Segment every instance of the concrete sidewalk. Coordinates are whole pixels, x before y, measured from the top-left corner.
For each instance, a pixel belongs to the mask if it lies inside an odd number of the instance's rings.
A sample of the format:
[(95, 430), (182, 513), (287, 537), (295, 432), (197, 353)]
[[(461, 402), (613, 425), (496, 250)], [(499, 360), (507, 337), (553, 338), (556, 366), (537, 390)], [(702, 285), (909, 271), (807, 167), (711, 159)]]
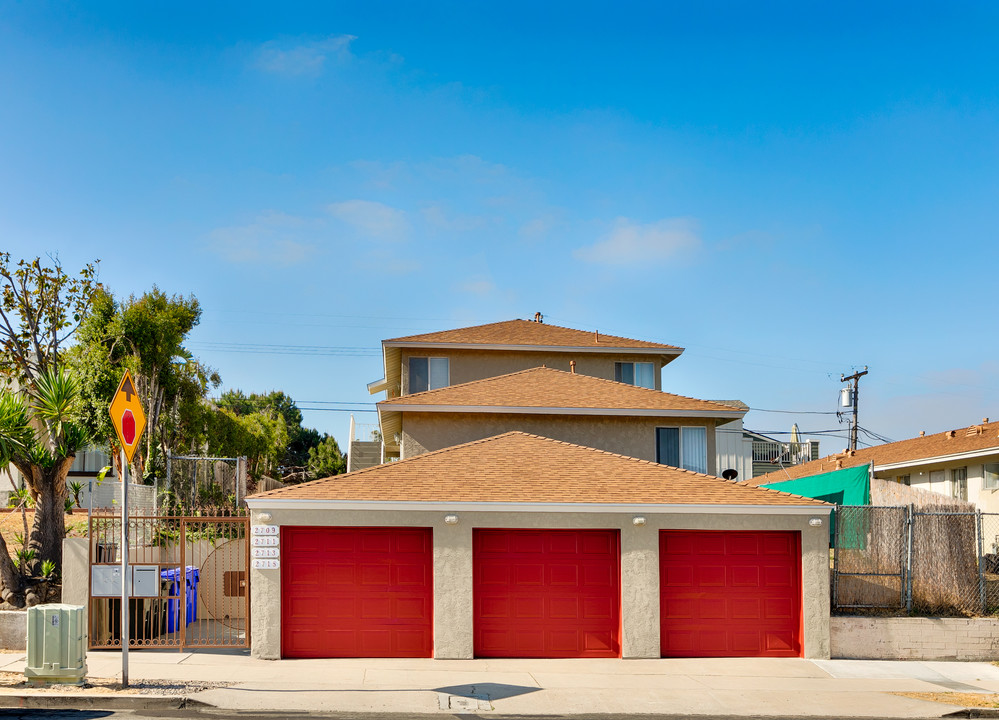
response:
[[(793, 659), (534, 660), (444, 660), (364, 659), (264, 661), (235, 652), (188, 652), (143, 650), (129, 652), (130, 681), (189, 682), (228, 682), (234, 685), (193, 693), (187, 697), (225, 710), (429, 714), (484, 713), (507, 715), (661, 714), (666, 715), (812, 716), (879, 718), (931, 718), (953, 713), (961, 707), (897, 696), (896, 692), (999, 692), (999, 669), (991, 664), (954, 662), (814, 661)], [(88, 655), (89, 678), (119, 678), (121, 670), (121, 653), (92, 651)], [(24, 654), (0, 655), (0, 671), (23, 672)], [(17, 689), (14, 695), (40, 697), (51, 691)], [(57, 694), (66, 699), (65, 688)]]

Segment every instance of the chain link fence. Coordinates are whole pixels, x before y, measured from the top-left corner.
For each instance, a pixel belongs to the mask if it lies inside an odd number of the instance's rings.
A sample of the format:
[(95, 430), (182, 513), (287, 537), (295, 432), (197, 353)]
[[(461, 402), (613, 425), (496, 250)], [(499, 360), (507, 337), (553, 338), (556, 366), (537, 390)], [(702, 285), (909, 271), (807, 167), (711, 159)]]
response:
[(855, 612), (863, 610), (930, 615), (986, 615), (999, 611), (999, 514), (950, 510), (944, 507), (918, 508), (911, 506), (837, 506), (834, 522), (832, 604), (834, 611)]
[(247, 463), (245, 457), (228, 458), (191, 456), (168, 456), (165, 489), (161, 503), (175, 513), (192, 513), (196, 511), (208, 515), (225, 515), (242, 506), (247, 492)]

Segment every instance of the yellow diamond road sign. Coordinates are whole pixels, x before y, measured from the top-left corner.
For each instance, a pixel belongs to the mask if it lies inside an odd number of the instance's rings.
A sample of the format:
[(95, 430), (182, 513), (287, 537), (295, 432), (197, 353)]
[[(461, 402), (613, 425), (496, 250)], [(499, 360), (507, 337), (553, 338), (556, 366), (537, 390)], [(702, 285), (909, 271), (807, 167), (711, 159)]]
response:
[(128, 462), (131, 463), (146, 425), (146, 418), (129, 372), (127, 370), (111, 402), (109, 412), (121, 446), (124, 450)]

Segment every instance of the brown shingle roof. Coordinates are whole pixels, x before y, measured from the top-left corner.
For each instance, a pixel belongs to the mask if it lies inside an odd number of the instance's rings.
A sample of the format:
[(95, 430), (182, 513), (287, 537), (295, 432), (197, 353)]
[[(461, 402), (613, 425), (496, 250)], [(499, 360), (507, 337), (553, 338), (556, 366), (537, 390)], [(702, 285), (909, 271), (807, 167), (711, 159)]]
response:
[(448, 343), (478, 345), (510, 345), (515, 346), (604, 348), (609, 351), (641, 348), (666, 350), (672, 353), (683, 349), (670, 345), (631, 339), (595, 332), (590, 332), (530, 321), (517, 319), (476, 326), (389, 339), (384, 343)]
[(824, 502), (751, 486), (633, 458), (519, 432), (509, 433), (325, 479), (257, 494), (250, 499), (412, 502), (528, 502), (549, 503), (789, 506), (826, 506)]
[(924, 460), (929, 461), (938, 457), (993, 448), (999, 453), (999, 422), (992, 422), (857, 450), (851, 455), (847, 452), (829, 456), (800, 465), (787, 467), (786, 471), (777, 471), (753, 478), (749, 482), (756, 485), (809, 476), (873, 462), (875, 472), (879, 466)]
[(400, 406), (457, 406), (580, 409), (659, 410), (672, 414), (679, 410), (703, 413), (729, 413), (734, 418), (744, 413), (742, 409), (712, 401), (701, 400), (580, 374), (569, 373), (558, 369), (540, 367), (395, 398), (377, 404), (387, 410)]

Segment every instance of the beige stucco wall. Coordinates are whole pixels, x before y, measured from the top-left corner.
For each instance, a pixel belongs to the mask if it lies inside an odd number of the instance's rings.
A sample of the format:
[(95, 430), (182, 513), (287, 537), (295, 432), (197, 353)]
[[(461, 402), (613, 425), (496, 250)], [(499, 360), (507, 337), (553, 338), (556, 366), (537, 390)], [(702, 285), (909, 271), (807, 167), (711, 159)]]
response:
[(520, 431), (655, 462), (656, 458), (655, 427), (707, 426), (707, 474), (716, 474), (715, 428), (714, 421), (701, 418), (681, 419), (674, 418), (612, 417), (605, 416), (450, 413), (431, 413), (407, 412), (403, 415), (403, 428), (401, 440), (402, 459), (422, 453), (494, 436), (511, 431)]
[[(896, 482), (901, 476), (909, 475), (911, 487), (930, 491), (953, 497), (954, 493), (953, 479), (953, 470), (966, 467), (967, 473), (968, 501), (976, 504), (978, 508), (984, 512), (999, 512), (999, 489), (984, 489), (984, 467), (986, 463), (999, 463), (999, 453), (987, 457), (943, 462), (928, 462), (922, 465), (888, 470), (875, 469), (874, 477)], [(931, 473), (943, 471), (942, 480), (931, 481)]]
[(401, 382), (403, 395), (409, 393), (409, 357), (449, 357), (450, 384), (454, 385), (481, 379), (499, 376), (544, 365), (548, 367), (570, 372), (570, 360), (576, 360), (576, 372), (584, 375), (614, 380), (614, 362), (650, 362), (654, 364), (655, 389), (661, 390), (661, 371), (663, 364), (660, 356), (637, 354), (612, 354), (573, 352), (478, 351), (447, 349), (422, 349), (418, 350), (402, 349), (401, 354)]
[[(444, 525), (445, 511), (355, 510), (266, 510), (272, 516), (268, 524), (310, 526), (407, 526), (432, 528), (434, 567), (434, 657), (441, 659), (473, 658), (472, 533), (474, 528), (536, 528), (619, 529), (621, 541), (621, 573), (622, 653), (624, 658), (656, 658), (660, 656), (659, 573), (659, 530), (672, 529), (741, 530), (775, 530), (800, 531), (802, 539), (804, 654), (805, 658), (829, 658), (829, 584), (827, 515), (816, 515), (824, 518), (821, 527), (809, 527), (807, 515), (641, 513), (648, 521), (642, 528), (633, 524), (634, 513), (478, 512), (455, 510), (459, 517), (458, 525)], [(252, 656), (269, 659), (281, 657), (281, 605), (280, 570), (252, 570), (250, 575)], [(259, 507), (254, 509), (252, 522), (259, 525)]]

